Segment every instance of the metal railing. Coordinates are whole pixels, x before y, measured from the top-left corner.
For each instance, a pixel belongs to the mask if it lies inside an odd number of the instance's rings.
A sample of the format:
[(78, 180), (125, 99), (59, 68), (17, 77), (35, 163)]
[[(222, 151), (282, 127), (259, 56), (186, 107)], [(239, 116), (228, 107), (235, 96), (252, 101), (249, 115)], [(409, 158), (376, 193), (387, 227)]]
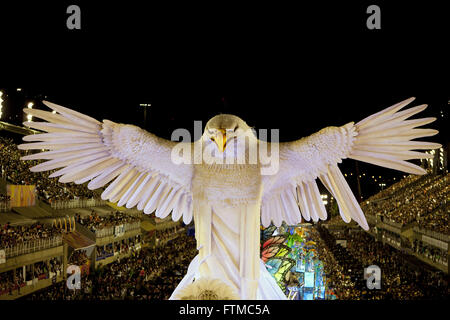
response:
[(63, 209), (82, 208), (100, 206), (107, 204), (107, 201), (99, 199), (74, 199), (72, 200), (57, 200), (51, 201), (50, 206), (51, 204), (51, 208), (58, 210)]
[[(96, 238), (101, 238), (110, 236), (114, 235), (116, 226), (110, 226), (112, 227), (107, 227), (93, 231), (95, 234)], [(137, 222), (129, 223), (124, 223), (124, 232), (129, 232), (127, 231), (135, 230), (140, 228), (141, 223), (142, 222), (138, 221)]]
[(137, 222), (129, 223), (124, 224), (124, 228), (125, 232), (137, 229), (139, 229), (141, 225), (141, 222), (139, 221), (135, 221)]
[(113, 227), (104, 227), (106, 228), (99, 229), (94, 231), (96, 238), (101, 238), (110, 236), (114, 235), (114, 232), (115, 228)]
[(441, 240), (441, 241), (449, 243), (450, 241), (450, 236), (445, 234), (444, 234), (434, 231), (423, 229), (424, 228), (415, 227), (413, 230), (418, 233), (420, 233), (426, 235), (435, 239)]
[(23, 243), (10, 247), (0, 248), (5, 250), (6, 258), (10, 258), (39, 251), (50, 248), (55, 247), (62, 245), (63, 241), (62, 235), (53, 237), (33, 240), (24, 241)]
[(443, 266), (448, 266), (448, 260), (449, 256), (442, 255), (439, 259), (435, 258), (433, 258), (432, 254), (431, 254), (428, 252), (420, 252), (416, 251), (415, 253), (414, 251), (412, 252), (416, 254), (414, 255), (421, 257), (421, 258), (426, 260), (431, 261), (434, 263), (439, 264)]

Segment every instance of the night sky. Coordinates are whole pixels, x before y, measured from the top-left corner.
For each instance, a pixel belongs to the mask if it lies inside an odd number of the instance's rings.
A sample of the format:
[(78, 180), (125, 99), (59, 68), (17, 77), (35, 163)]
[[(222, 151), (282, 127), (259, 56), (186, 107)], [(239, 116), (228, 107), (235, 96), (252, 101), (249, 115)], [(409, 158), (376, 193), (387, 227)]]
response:
[[(217, 113), (233, 113), (243, 118), (248, 124), (257, 128), (280, 129), (281, 141), (294, 140), (313, 133), (328, 125), (339, 126), (351, 121), (358, 121), (375, 112), (412, 96), (418, 97), (414, 104), (429, 103), (429, 108), (420, 116), (436, 116), (440, 120), (427, 127), (440, 129), (441, 134), (427, 140), (448, 143), (449, 64), (447, 51), (449, 23), (446, 11), (437, 6), (413, 4), (406, 1), (396, 1), (396, 5), (379, 1), (352, 3), (319, 2), (287, 5), (270, 2), (266, 5), (258, 3), (245, 7), (239, 4), (216, 4), (212, 7), (190, 3), (181, 5), (166, 2), (164, 6), (137, 4), (133, 2), (100, 2), (95, 6), (87, 1), (29, 2), (16, 2), (8, 5), (2, 1), (0, 5), (0, 86), (8, 95), (4, 105), (4, 112), (11, 122), (22, 122), (20, 109), (31, 99), (38, 105), (43, 98), (88, 114), (100, 120), (105, 119), (138, 125), (162, 137), (169, 138), (173, 130), (181, 127), (193, 131), (193, 120), (206, 121)], [(81, 30), (67, 30), (66, 25), (66, 7), (77, 3), (81, 9)], [(381, 9), (381, 30), (367, 30), (366, 25), (366, 7), (377, 3)], [(360, 164), (360, 171), (391, 178), (399, 174), (370, 165)], [(140, 103), (151, 103), (146, 126)], [(344, 172), (354, 172), (354, 160), (348, 160), (341, 166)], [(373, 185), (363, 183), (363, 196), (374, 192)]]

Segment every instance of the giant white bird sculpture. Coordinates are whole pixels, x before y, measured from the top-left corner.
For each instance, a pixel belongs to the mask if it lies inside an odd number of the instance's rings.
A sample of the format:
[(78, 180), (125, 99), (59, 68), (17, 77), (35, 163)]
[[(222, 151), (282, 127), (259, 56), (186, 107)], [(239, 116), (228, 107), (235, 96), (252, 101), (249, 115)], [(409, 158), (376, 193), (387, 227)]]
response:
[[(24, 141), (31, 142), (19, 145), (21, 150), (44, 149), (49, 151), (23, 156), (23, 160), (41, 159), (50, 160), (30, 168), (33, 173), (61, 168), (49, 177), (59, 177), (60, 182), (81, 184), (89, 181), (88, 188), (92, 190), (108, 185), (101, 195), (103, 199), (131, 208), (136, 206), (147, 214), (156, 211), (156, 217), (165, 218), (171, 213), (175, 222), (182, 218), (187, 225), (194, 218), (198, 254), (191, 262), (187, 273), (170, 298), (177, 299), (179, 292), (201, 279), (215, 279), (236, 293), (240, 299), (287, 299), (260, 259), (260, 224), (280, 226), (283, 221), (291, 225), (299, 223), (303, 219), (316, 221), (326, 219), (327, 214), (316, 183), (318, 178), (337, 201), (342, 219), (346, 222), (354, 220), (366, 231), (369, 227), (361, 209), (337, 165), (342, 159), (349, 158), (414, 174), (426, 174), (425, 169), (404, 160), (428, 158), (432, 155), (411, 150), (423, 150), (439, 148), (440, 144), (413, 140), (412, 139), (435, 135), (438, 130), (414, 128), (433, 122), (435, 118), (405, 120), (425, 109), (426, 104), (400, 111), (415, 98), (410, 98), (364, 119), (356, 124), (352, 122), (340, 127), (328, 127), (310, 136), (296, 141), (269, 145), (269, 149), (279, 149), (279, 170), (271, 174), (262, 174), (260, 161), (250, 163), (248, 151), (255, 145), (259, 147), (263, 143), (253, 134), (248, 135), (249, 126), (236, 116), (222, 114), (210, 119), (200, 140), (184, 145), (193, 148), (212, 148), (212, 158), (216, 160), (236, 156), (236, 150), (246, 150), (245, 163), (193, 161), (189, 163), (175, 163), (172, 149), (179, 143), (160, 138), (135, 126), (115, 123), (107, 120), (101, 122), (73, 110), (44, 101), (54, 112), (25, 108), (25, 113), (47, 121), (39, 122), (24, 122), (26, 126), (47, 132), (23, 137)], [(238, 139), (246, 134), (246, 139)]]

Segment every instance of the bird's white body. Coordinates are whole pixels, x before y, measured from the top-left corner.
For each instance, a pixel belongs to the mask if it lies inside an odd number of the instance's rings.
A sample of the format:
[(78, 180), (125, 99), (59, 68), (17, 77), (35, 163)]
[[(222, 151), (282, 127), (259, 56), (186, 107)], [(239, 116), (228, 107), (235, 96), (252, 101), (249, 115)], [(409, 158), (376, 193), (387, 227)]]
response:
[(195, 225), (196, 235), (199, 246), (199, 254), (192, 260), (187, 273), (171, 297), (176, 297), (179, 290), (184, 288), (195, 280), (203, 277), (215, 279), (220, 279), (238, 292), (241, 299), (267, 299), (272, 300), (287, 299), (272, 276), (270, 275), (260, 257), (259, 243), (260, 231), (260, 208), (256, 203), (234, 207), (220, 205), (212, 206), (206, 205), (195, 215), (201, 222)]
[(260, 257), (260, 219), (262, 192), (263, 187), (260, 166), (256, 164), (214, 164), (210, 165), (204, 163), (194, 166), (193, 190), (195, 231), (199, 253), (191, 263), (187, 274), (171, 296), (176, 298), (178, 291), (196, 279), (203, 277), (216, 279), (220, 279), (233, 288), (240, 295), (241, 299), (285, 299), (286, 297), (274, 279), (268, 272)]
[[(182, 218), (187, 225), (194, 219), (196, 236), (199, 253), (191, 263), (188, 272), (171, 297), (177, 299), (177, 293), (199, 279), (218, 279), (237, 292), (241, 299), (282, 299), (286, 298), (260, 259), (260, 225), (266, 227), (272, 223), (279, 227), (284, 220), (291, 225), (300, 223), (302, 219), (316, 221), (326, 219), (327, 214), (316, 183), (318, 178), (337, 201), (342, 219), (347, 223), (354, 219), (365, 231), (369, 228), (363, 213), (337, 165), (342, 159), (349, 158), (415, 174), (426, 174), (425, 169), (404, 160), (430, 158), (430, 154), (413, 151), (440, 148), (441, 144), (410, 140), (435, 135), (438, 130), (414, 128), (432, 122), (435, 118), (405, 120), (425, 109), (426, 104), (398, 112), (415, 99), (411, 98), (368, 117), (356, 124), (352, 122), (340, 127), (328, 127), (310, 136), (293, 142), (276, 144), (272, 150), (279, 150), (279, 169), (271, 175), (262, 175), (261, 163), (248, 161), (252, 157), (246, 152), (244, 163), (229, 161), (214, 163), (194, 160), (189, 163), (173, 162), (172, 153), (177, 143), (162, 139), (134, 126), (119, 124), (106, 120), (102, 123), (90, 117), (64, 107), (44, 102), (57, 113), (25, 108), (25, 112), (49, 122), (26, 122), (25, 125), (48, 133), (25, 136), (23, 140), (33, 142), (20, 145), (23, 150), (46, 149), (51, 151), (24, 156), (23, 160), (43, 159), (48, 160), (31, 168), (32, 171), (45, 171), (60, 168), (49, 177), (59, 177), (60, 182), (89, 183), (87, 188), (96, 189), (107, 185), (101, 198), (131, 208), (135, 206), (147, 214), (155, 213), (158, 218), (166, 218), (170, 213), (175, 222)], [(212, 158), (233, 160), (242, 151), (251, 151), (241, 138), (249, 128), (241, 119), (231, 115), (219, 115), (210, 120), (201, 139), (194, 143), (182, 144), (188, 148), (207, 147), (216, 151)], [(262, 142), (250, 133), (248, 146), (260, 146)]]

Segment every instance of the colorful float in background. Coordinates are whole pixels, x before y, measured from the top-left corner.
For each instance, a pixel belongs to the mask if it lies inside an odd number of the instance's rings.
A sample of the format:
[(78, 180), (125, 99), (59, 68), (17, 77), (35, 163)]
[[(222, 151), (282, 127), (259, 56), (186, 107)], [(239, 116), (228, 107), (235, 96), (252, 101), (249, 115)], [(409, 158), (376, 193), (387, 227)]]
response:
[(337, 298), (327, 285), (327, 280), (324, 274), (322, 261), (318, 258), (316, 247), (316, 242), (312, 240), (311, 224), (306, 223), (293, 226), (288, 226), (285, 224), (279, 227), (271, 226), (267, 228), (261, 228), (261, 258), (264, 262), (268, 271), (275, 279), (282, 290), (290, 300), (332, 300)]

